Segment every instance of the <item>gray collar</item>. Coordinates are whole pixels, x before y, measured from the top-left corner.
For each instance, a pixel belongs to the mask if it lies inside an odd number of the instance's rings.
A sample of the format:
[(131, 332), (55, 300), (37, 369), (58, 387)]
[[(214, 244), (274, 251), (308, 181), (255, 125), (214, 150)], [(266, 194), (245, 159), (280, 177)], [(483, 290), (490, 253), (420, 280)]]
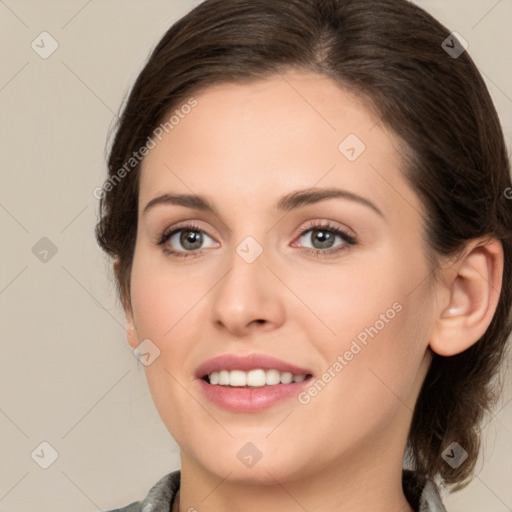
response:
[[(140, 502), (135, 502), (123, 508), (110, 511), (111, 512), (171, 512), (172, 504), (176, 494), (180, 486), (180, 481), (181, 473), (179, 469), (162, 477), (150, 490), (147, 496)], [(447, 512), (442, 502), (440, 494), (436, 486), (432, 481), (419, 478), (414, 471), (403, 469), (403, 485), (404, 493), (414, 510), (418, 512)]]
[(431, 480), (427, 481), (420, 497), (419, 512), (447, 512), (445, 507), (442, 502), (440, 494), (437, 488)]

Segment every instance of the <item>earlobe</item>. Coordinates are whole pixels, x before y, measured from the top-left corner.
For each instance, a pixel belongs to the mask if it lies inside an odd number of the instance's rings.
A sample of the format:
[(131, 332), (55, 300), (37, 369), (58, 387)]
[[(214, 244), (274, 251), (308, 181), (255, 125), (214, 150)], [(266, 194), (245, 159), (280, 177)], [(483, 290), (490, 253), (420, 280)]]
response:
[(134, 349), (139, 345), (138, 333), (134, 323), (133, 316), (130, 308), (125, 309), (126, 323), (126, 338), (130, 346)]
[[(462, 352), (474, 344), (483, 336), (490, 324), (496, 310), (502, 286), (503, 264), (504, 256), (501, 242), (495, 239), (473, 242), (468, 248), (464, 256), (448, 269), (445, 276), (444, 293), (445, 301), (441, 304), (430, 339), (430, 348), (436, 353), (442, 356), (451, 356)], [(446, 304), (446, 291), (449, 299)], [(446, 278), (449, 272), (450, 277)]]
[(139, 345), (138, 336), (137, 331), (133, 325), (127, 325), (126, 332), (126, 338), (130, 346), (134, 349)]

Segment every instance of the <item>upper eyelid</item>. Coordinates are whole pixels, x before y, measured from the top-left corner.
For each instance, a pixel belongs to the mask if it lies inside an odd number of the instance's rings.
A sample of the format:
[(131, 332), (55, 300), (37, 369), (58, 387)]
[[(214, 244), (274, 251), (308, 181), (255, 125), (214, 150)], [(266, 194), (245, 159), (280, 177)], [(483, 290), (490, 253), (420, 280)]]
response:
[(189, 224), (185, 221), (183, 224), (179, 223), (177, 225), (173, 226), (163, 232), (166, 233), (172, 233), (187, 229), (200, 231), (204, 233), (212, 238), (215, 238), (210, 234), (210, 230), (203, 227), (196, 223), (196, 221), (191, 221)]

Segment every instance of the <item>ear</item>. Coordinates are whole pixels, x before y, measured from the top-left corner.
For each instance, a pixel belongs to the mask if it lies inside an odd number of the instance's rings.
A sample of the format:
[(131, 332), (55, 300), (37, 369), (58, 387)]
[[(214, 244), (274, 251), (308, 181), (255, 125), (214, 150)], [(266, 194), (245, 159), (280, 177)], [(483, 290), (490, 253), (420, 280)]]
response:
[(437, 301), (439, 307), (436, 313), (435, 325), (430, 340), (430, 348), (436, 353), (442, 356), (451, 356), (464, 351), (478, 341), (484, 334), (491, 322), (497, 307), (502, 285), (504, 255), (501, 242), (495, 238), (474, 241), (469, 244), (463, 256), (443, 271), (443, 299)]
[[(139, 344), (138, 334), (135, 326), (131, 304), (129, 295), (127, 290), (121, 284), (121, 301), (126, 320), (126, 338), (130, 346), (135, 349)], [(116, 259), (113, 264), (113, 268), (118, 282), (122, 283), (120, 268), (120, 263), (118, 259)]]

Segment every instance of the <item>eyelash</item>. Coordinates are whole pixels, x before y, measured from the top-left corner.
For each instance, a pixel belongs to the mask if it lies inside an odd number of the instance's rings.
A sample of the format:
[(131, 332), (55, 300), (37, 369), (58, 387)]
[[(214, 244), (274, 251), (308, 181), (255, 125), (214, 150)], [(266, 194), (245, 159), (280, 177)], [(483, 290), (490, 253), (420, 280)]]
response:
[[(327, 222), (321, 223), (313, 221), (297, 235), (299, 239), (311, 230), (325, 231), (338, 236), (344, 240), (344, 244), (335, 248), (323, 250), (319, 249), (302, 248), (307, 254), (319, 257), (325, 257), (346, 250), (349, 246), (353, 246), (357, 244), (357, 240), (343, 230), (332, 225)], [(175, 251), (164, 246), (169, 239), (175, 234), (181, 231), (196, 231), (204, 233), (211, 238), (214, 238), (196, 224), (191, 222), (179, 225), (165, 231), (157, 241), (157, 245), (162, 246), (162, 249), (167, 255), (185, 258), (190, 257), (196, 257), (202, 254), (202, 250), (188, 251)]]

